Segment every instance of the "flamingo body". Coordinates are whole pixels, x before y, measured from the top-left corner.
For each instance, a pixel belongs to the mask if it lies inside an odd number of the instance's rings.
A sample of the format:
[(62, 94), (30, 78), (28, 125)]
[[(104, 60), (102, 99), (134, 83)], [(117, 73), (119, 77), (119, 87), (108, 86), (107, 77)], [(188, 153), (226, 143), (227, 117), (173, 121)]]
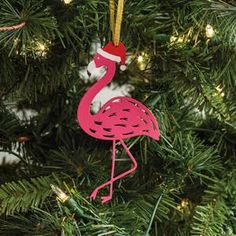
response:
[(107, 102), (100, 110), (98, 113), (93, 116), (92, 122), (89, 122), (89, 130), (88, 134), (96, 138), (106, 140), (124, 140), (132, 137), (145, 135), (150, 137), (156, 140), (159, 140), (159, 132), (158, 125), (152, 113), (148, 109), (148, 108), (139, 102), (134, 99), (127, 97), (115, 97)]

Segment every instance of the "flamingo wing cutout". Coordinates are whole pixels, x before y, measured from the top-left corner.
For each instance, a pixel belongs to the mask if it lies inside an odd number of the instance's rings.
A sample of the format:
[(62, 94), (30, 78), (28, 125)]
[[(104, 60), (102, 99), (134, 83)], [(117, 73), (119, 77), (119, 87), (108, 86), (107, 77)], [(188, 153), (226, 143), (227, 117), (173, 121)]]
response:
[(159, 140), (159, 128), (154, 116), (147, 107), (142, 104), (134, 99), (127, 97), (115, 97), (107, 102), (93, 118), (93, 123), (90, 128), (91, 136), (96, 136), (98, 138), (106, 140), (112, 140), (127, 139), (132, 137), (144, 135), (149, 136), (155, 140)]

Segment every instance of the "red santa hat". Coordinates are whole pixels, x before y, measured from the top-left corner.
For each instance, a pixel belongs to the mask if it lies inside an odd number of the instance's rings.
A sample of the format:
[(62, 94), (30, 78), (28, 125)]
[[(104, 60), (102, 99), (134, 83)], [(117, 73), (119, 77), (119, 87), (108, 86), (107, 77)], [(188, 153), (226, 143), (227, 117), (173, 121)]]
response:
[(116, 46), (112, 43), (114, 42), (110, 42), (102, 49), (98, 49), (98, 53), (104, 57), (113, 61), (120, 63), (120, 68), (122, 71), (126, 70), (126, 64), (125, 66), (126, 58), (126, 49), (123, 43), (120, 42), (118, 46)]

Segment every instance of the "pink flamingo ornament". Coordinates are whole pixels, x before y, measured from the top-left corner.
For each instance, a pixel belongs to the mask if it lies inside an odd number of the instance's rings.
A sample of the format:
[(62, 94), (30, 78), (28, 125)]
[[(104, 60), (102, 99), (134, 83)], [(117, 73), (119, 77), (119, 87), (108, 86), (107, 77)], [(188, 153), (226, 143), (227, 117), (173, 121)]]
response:
[[(159, 128), (154, 116), (143, 104), (129, 97), (116, 97), (108, 101), (99, 111), (99, 112), (93, 115), (90, 112), (90, 106), (95, 96), (107, 85), (111, 82), (115, 74), (116, 68), (116, 62), (121, 63), (120, 69), (125, 71), (125, 59), (126, 49), (124, 45), (120, 42), (118, 46), (114, 46), (113, 42), (109, 42), (103, 49), (99, 49), (92, 62), (88, 66), (88, 71), (92, 73), (96, 68), (105, 67), (106, 71), (102, 78), (91, 87), (82, 98), (77, 111), (77, 116), (80, 126), (86, 133), (95, 138), (105, 140), (113, 140), (111, 177), (109, 181), (101, 185), (94, 190), (90, 196), (90, 198), (94, 200), (96, 198), (98, 191), (105, 187), (110, 185), (109, 195), (101, 197), (102, 203), (106, 203), (112, 199), (113, 189), (113, 182), (114, 182), (130, 174), (136, 170), (137, 166), (137, 162), (129, 150), (124, 141), (124, 140), (132, 137), (145, 135), (159, 141)], [(116, 176), (115, 175), (116, 143), (116, 142), (120, 142), (133, 164), (132, 168)]]

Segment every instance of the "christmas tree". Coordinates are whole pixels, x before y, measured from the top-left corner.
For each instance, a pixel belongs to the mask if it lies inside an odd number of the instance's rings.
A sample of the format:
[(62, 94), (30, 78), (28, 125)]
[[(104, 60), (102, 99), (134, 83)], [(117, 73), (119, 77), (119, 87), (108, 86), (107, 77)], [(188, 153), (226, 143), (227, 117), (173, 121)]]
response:
[[(103, 98), (97, 99), (91, 109), (95, 114), (107, 100), (111, 98), (113, 93), (123, 93), (136, 99), (149, 108), (159, 124), (160, 138), (158, 142), (147, 136), (134, 137), (124, 141), (138, 163), (138, 167), (134, 173), (114, 182), (114, 191), (112, 200), (103, 205), (99, 197), (92, 202), (88, 197), (96, 186), (103, 184), (110, 179), (112, 142), (95, 139), (86, 134), (78, 124), (76, 111), (79, 103), (86, 92), (97, 81), (86, 75), (87, 66), (92, 59), (98, 48), (103, 47), (112, 40), (110, 13), (111, 1), (105, 0), (53, 0), (1, 0), (0, 8), (0, 157), (14, 156), (16, 160), (10, 163), (4, 157), (0, 166), (0, 235), (110, 235), (223, 236), (236, 236), (236, 40), (236, 2), (232, 0), (159, 1), (153, 0), (125, 0), (120, 38), (127, 50), (126, 70), (122, 71), (117, 68), (114, 80), (103, 92)], [(121, 145), (117, 145), (116, 156), (116, 174), (121, 173), (130, 168), (131, 163)], [(108, 188), (104, 188), (99, 195), (107, 194)], [(117, 0), (113, 10), (117, 9)]]

